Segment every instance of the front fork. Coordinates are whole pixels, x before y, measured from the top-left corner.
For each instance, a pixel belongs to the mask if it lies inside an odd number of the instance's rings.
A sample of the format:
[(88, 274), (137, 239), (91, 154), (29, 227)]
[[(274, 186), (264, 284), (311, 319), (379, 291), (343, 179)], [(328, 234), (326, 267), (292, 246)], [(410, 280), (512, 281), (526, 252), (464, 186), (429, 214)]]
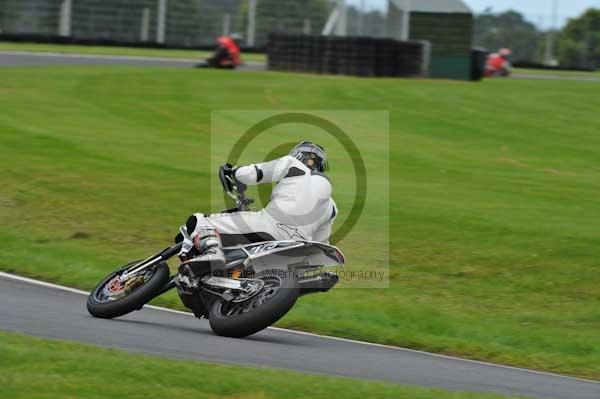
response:
[[(120, 279), (122, 282), (126, 281), (134, 275), (138, 274), (146, 269), (150, 268), (161, 262), (165, 261), (178, 254), (182, 247), (182, 243), (178, 243), (174, 245), (165, 249), (157, 254), (154, 255), (125, 270), (125, 272), (120, 275)], [(171, 277), (171, 282), (173, 279)]]

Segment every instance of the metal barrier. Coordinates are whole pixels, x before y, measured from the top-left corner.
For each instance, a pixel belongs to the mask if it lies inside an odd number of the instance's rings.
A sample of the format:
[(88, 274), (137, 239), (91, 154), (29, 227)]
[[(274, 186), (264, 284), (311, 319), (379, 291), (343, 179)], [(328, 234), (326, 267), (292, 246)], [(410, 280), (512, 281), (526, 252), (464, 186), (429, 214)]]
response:
[[(216, 36), (237, 32), (246, 36), (246, 46), (264, 46), (271, 31), (316, 34), (321, 32), (332, 10), (333, 6), (329, 0), (0, 0), (0, 34), (32, 34), (80, 39), (134, 43), (154, 43), (177, 46), (204, 46), (213, 44)], [(359, 19), (377, 24), (373, 11), (359, 17), (354, 9), (350, 9), (345, 20), (354, 21), (348, 25), (355, 26)]]

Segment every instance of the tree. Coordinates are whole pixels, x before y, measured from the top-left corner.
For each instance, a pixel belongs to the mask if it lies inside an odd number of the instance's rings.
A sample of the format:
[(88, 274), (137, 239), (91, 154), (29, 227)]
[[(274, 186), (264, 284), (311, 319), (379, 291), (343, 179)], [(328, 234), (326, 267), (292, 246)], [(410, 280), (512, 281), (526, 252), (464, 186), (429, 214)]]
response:
[(578, 17), (570, 20), (562, 31), (559, 37), (558, 48), (559, 59), (561, 64), (569, 66), (573, 66), (597, 68), (600, 67), (600, 9), (588, 9), (585, 13)]
[(480, 46), (492, 51), (505, 47), (510, 48), (513, 52), (513, 59), (521, 61), (540, 61), (540, 49), (543, 44), (543, 36), (533, 23), (526, 21), (522, 14), (512, 10), (497, 14), (493, 14), (489, 8), (482, 13), (476, 16), (474, 25), (474, 42), (476, 46)]
[[(311, 30), (313, 34), (319, 34), (321, 31), (327, 19), (330, 7), (328, 0), (258, 0), (256, 10), (256, 44), (260, 46), (265, 44), (268, 38), (268, 34), (272, 32), (297, 33), (303, 33), (305, 20), (310, 21)], [(248, 0), (242, 2), (238, 13), (238, 17), (245, 31), (247, 24)]]
[(352, 5), (347, 5), (347, 32), (349, 36), (386, 37), (386, 15), (379, 10), (375, 10), (363, 11)]

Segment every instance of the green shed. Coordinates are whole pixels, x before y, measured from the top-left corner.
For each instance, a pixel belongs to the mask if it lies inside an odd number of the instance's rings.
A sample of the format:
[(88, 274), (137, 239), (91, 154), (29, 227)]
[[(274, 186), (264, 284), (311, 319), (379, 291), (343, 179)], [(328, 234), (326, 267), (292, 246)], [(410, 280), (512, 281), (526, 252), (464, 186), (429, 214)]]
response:
[(429, 73), (431, 77), (466, 79), (470, 78), (472, 40), (473, 28), (473, 11), (461, 0), (389, 0), (388, 7), (388, 35), (397, 39), (406, 40), (421, 40), (428, 41), (431, 45)]

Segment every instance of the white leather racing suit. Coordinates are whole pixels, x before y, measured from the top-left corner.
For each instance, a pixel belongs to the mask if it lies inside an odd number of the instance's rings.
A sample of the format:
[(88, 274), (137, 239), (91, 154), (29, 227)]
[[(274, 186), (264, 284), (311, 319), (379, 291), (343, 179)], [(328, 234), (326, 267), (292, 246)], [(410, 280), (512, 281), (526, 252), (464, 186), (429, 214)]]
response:
[(256, 212), (244, 212), (215, 214), (205, 218), (221, 235), (224, 246), (251, 241), (280, 240), (304, 240), (328, 243), (333, 223), (337, 214), (336, 204), (331, 197), (332, 189), (329, 179), (322, 173), (312, 171), (297, 159), (289, 155), (272, 161), (236, 168), (235, 175), (237, 180), (247, 185), (253, 185), (263, 183), (276, 183), (273, 189), (270, 201), (264, 209)]

